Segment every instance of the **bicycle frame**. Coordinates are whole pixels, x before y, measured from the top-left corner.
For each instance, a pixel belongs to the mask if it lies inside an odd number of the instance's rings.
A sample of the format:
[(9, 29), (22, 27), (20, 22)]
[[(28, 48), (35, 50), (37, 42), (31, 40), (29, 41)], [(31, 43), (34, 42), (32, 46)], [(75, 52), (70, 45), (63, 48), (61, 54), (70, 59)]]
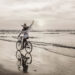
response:
[[(23, 47), (23, 43), (24, 39), (23, 36), (20, 36), (18, 39), (18, 41), (21, 41), (21, 47)], [(29, 38), (25, 39), (26, 44), (27, 43), (27, 39)]]

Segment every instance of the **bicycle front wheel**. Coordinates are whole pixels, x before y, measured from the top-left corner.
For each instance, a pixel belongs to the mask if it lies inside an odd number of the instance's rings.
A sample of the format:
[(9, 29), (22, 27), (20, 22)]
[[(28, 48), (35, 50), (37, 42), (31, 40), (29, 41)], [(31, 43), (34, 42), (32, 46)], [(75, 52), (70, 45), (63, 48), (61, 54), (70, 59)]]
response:
[(21, 50), (21, 41), (17, 41), (16, 44), (16, 48), (17, 50)]
[(32, 51), (32, 43), (28, 41), (27, 42), (25, 45), (25, 49), (27, 53), (31, 53)]

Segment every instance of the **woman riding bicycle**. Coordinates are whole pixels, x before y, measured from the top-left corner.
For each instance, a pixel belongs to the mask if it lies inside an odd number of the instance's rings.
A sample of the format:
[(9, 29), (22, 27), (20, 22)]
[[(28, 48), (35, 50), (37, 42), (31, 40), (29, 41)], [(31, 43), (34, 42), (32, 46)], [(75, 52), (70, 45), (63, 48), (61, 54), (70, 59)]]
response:
[(23, 34), (22, 41), (22, 45), (23, 47), (21, 48), (24, 48), (24, 44), (29, 37), (28, 32), (33, 24), (34, 20), (30, 26), (27, 26), (24, 22), (24, 25), (22, 25), (23, 29), (22, 30), (18, 36), (19, 38), (21, 34)]

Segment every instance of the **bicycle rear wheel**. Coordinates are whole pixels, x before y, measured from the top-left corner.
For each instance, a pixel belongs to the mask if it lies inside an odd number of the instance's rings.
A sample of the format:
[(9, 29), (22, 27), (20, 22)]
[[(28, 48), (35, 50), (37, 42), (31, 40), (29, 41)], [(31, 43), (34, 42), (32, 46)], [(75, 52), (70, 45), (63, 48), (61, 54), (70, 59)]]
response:
[(31, 53), (32, 51), (32, 43), (29, 41), (27, 41), (25, 45), (25, 49), (27, 53)]

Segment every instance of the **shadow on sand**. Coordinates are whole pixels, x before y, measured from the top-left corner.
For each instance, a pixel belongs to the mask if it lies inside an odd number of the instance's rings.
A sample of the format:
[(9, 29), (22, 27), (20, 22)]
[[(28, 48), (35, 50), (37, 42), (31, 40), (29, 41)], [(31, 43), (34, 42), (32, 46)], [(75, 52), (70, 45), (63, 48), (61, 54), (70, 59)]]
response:
[[(24, 73), (18, 72), (14, 72), (6, 69), (5, 70), (1, 64), (0, 67), (0, 75), (23, 75)], [(26, 73), (24, 74), (27, 75), (31, 75), (27, 73)]]

